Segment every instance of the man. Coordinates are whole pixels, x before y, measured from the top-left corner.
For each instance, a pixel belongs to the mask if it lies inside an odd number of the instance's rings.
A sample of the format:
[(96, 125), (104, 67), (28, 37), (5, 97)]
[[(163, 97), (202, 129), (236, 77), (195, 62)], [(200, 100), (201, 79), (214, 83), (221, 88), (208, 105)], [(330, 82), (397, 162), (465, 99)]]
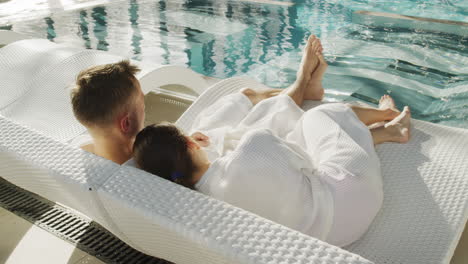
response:
[(130, 64), (129, 60), (125, 60), (117, 63), (95, 66), (87, 69), (79, 73), (77, 77), (76, 86), (73, 91), (71, 97), (72, 105), (75, 116), (81, 124), (85, 126), (92, 139), (84, 144), (80, 144), (80, 148), (120, 164), (126, 163), (132, 156), (132, 149), (135, 137), (139, 131), (143, 128), (145, 116), (144, 96), (139, 83), (135, 76), (140, 70), (137, 66)]
[[(76, 145), (87, 151), (115, 162), (119, 164), (134, 165), (131, 159), (133, 145), (136, 135), (144, 127), (145, 111), (144, 96), (139, 82), (135, 76), (140, 70), (137, 66), (131, 64), (127, 59), (116, 63), (95, 66), (84, 70), (78, 74), (75, 87), (72, 92), (71, 99), (73, 111), (76, 118), (87, 130), (89, 134), (78, 137), (70, 144)], [(270, 91), (259, 93), (249, 90), (249, 96), (253, 96), (259, 100), (263, 97), (269, 97), (277, 94)], [(207, 137), (200, 133), (195, 133), (191, 136), (199, 142), (208, 141)]]

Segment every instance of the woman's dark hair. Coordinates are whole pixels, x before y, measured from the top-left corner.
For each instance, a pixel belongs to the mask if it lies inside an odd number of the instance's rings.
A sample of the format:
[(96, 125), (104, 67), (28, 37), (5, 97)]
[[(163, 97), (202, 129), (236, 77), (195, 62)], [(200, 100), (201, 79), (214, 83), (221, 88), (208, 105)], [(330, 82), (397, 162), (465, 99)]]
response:
[(195, 167), (190, 155), (188, 145), (188, 140), (182, 132), (175, 126), (169, 123), (163, 123), (156, 125), (149, 125), (139, 132), (135, 140), (133, 148), (133, 153), (135, 161), (138, 167), (148, 172), (156, 175), (165, 179), (182, 185), (189, 188), (194, 189), (194, 184), (192, 178)]

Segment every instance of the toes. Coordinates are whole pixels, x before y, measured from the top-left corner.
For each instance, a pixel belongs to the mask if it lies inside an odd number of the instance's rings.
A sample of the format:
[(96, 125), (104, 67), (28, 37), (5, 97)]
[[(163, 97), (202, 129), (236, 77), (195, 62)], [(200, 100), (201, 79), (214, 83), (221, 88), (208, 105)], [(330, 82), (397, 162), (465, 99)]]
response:
[(389, 95), (386, 95), (386, 99), (392, 102), (393, 104), (394, 102), (393, 98)]
[(306, 54), (309, 54), (308, 51), (311, 50), (312, 54), (315, 55), (319, 52), (320, 54), (323, 50), (323, 48), (319, 38), (318, 39), (315, 35), (311, 35), (308, 40), (307, 42), (306, 49)]
[(325, 67), (323, 66), (328, 66), (328, 65), (322, 53), (321, 52), (317, 52), (316, 54), (319, 60), (320, 66)]
[(402, 114), (404, 115), (401, 119), (402, 124), (408, 127), (409, 127), (409, 126), (411, 122), (411, 115), (410, 108), (407, 106), (406, 105), (403, 109)]
[(314, 45), (314, 54), (316, 54), (318, 56), (323, 53), (323, 47), (319, 38), (317, 38), (314, 43), (315, 47)]
[(410, 110), (409, 106), (404, 107), (407, 108), (404, 110), (406, 110), (410, 118), (411, 116), (411, 108)]
[(319, 51), (321, 47), (319, 39), (315, 39), (313, 43), (312, 42), (314, 53), (315, 53)]
[(311, 35), (311, 37), (310, 35), (307, 41), (306, 48), (308, 45), (308, 47), (312, 46), (313, 42), (315, 41), (316, 37), (315, 35)]
[(384, 94), (383, 97), (382, 95), (379, 101), (379, 104), (381, 104), (385, 101), (386, 97)]
[(314, 35), (310, 35), (308, 39), (305, 47), (304, 48), (304, 53), (306, 56), (309, 52), (312, 46), (313, 49), (313, 43), (316, 38), (316, 36)]
[(410, 108), (407, 106), (405, 106), (403, 110), (405, 113), (410, 114), (411, 114)]
[(383, 95), (380, 99), (379, 103), (382, 104), (386, 101), (389, 101), (390, 105), (391, 108), (391, 104), (394, 104), (394, 102), (390, 95), (384, 94), (386, 95)]

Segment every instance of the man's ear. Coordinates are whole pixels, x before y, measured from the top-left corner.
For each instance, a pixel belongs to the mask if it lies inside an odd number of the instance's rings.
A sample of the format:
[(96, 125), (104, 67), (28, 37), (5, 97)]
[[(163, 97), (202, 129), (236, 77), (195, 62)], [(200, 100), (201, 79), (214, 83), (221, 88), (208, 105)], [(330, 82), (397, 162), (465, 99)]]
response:
[(130, 124), (130, 118), (128, 113), (127, 112), (119, 121), (119, 127), (121, 131), (125, 134), (129, 133), (131, 125)]

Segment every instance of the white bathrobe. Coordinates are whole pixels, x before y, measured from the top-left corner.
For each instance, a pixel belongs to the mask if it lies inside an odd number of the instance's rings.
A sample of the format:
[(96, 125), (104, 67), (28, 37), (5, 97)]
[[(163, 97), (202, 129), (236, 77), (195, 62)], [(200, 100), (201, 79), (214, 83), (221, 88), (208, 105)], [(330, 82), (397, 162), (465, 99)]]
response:
[(317, 107), (306, 112), (299, 108), (289, 96), (281, 95), (263, 101), (253, 107), (247, 97), (240, 93), (235, 93), (224, 97), (203, 111), (195, 121), (190, 133), (200, 131), (210, 137), (211, 145), (205, 148), (212, 163), (209, 169), (195, 186), (201, 192), (257, 214), (291, 228), (338, 246), (345, 246), (355, 241), (365, 233), (381, 206), (383, 197), (379, 160), (375, 152), (370, 132), (349, 107), (343, 104), (328, 104)]

